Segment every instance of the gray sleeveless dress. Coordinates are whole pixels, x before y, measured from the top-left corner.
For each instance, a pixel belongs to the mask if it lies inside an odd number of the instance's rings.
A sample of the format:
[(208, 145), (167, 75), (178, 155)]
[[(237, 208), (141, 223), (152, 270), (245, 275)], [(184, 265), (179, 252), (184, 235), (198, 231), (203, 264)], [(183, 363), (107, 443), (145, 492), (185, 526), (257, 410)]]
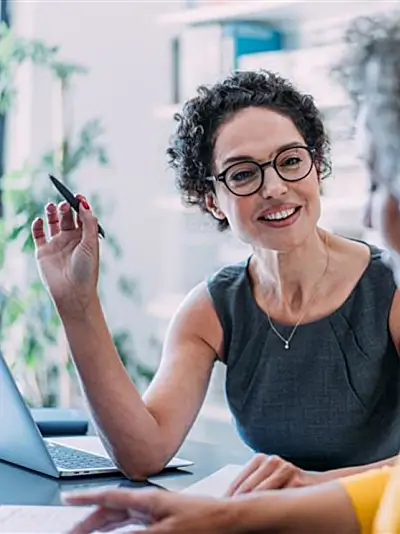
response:
[[(356, 286), (342, 306), (330, 315), (314, 322), (299, 326), (287, 351), (282, 342), (270, 328), (266, 315), (257, 305), (253, 297), (247, 270), (249, 260), (223, 268), (207, 280), (207, 286), (223, 329), (224, 339), (224, 360), (227, 367), (226, 394), (238, 431), (242, 438), (254, 451), (278, 455), (305, 469), (324, 470), (369, 463), (390, 457), (398, 453), (400, 448), (400, 361), (388, 328), (388, 316), (396, 287), (391, 271), (381, 260), (381, 250), (371, 246), (370, 263)], [(273, 323), (287, 339), (294, 327)]]

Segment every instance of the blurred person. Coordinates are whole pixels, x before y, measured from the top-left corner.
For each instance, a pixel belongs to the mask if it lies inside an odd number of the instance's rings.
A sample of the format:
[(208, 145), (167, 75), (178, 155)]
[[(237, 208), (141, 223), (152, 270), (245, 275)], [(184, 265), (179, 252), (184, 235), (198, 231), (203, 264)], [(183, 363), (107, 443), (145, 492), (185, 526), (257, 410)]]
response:
[[(306, 488), (268, 491), (225, 499), (204, 499), (157, 491), (134, 492), (113, 490), (71, 496), (67, 501), (73, 504), (94, 504), (99, 506), (97, 512), (75, 528), (72, 534), (87, 534), (98, 525), (106, 525), (111, 514), (126, 514), (129, 509), (136, 520), (146, 518), (150, 525), (148, 532), (154, 534), (184, 532), (218, 534), (228, 533), (299, 534), (303, 533), (347, 534), (400, 534), (400, 462), (393, 469), (387, 466)], [(355, 21), (346, 33), (347, 51), (338, 71), (342, 80), (354, 98), (358, 115), (357, 132), (360, 154), (365, 162), (371, 187), (365, 220), (368, 224), (379, 229), (388, 248), (388, 256), (398, 284), (400, 279), (400, 234), (399, 213), (400, 191), (400, 45), (400, 15), (388, 17), (361, 18)]]
[[(357, 115), (356, 127), (359, 155), (364, 161), (369, 176), (370, 192), (365, 217), (366, 225), (377, 229), (382, 237), (386, 248), (385, 261), (392, 269), (397, 286), (400, 287), (400, 54), (400, 11), (391, 14), (359, 19), (349, 29), (346, 34), (347, 52), (337, 71), (342, 82), (347, 88), (354, 101)], [(400, 534), (400, 529), (400, 457), (388, 483), (375, 520), (374, 533), (379, 534)], [(349, 487), (351, 497), (357, 508), (357, 503), (361, 503), (363, 494), (362, 479), (353, 488)]]
[(185, 103), (168, 153), (182, 197), (215, 219), (220, 231), (230, 230), (238, 239), (252, 246), (252, 254), (244, 261), (221, 269), (190, 292), (173, 317), (165, 341), (159, 370), (142, 399), (120, 361), (107, 326), (97, 292), (99, 253), (96, 218), (85, 201), (80, 206), (81, 227), (66, 203), (46, 205), (47, 238), (43, 219), (35, 220), (32, 227), (40, 272), (61, 318), (73, 358), (100, 435), (112, 458), (128, 477), (141, 479), (160, 471), (181, 446), (202, 405), (216, 359), (227, 365), (226, 393), (240, 436), (257, 453), (229, 489), (229, 495), (259, 490), (312, 485), (390, 463), (399, 449), (400, 401), (400, 300), (391, 272), (374, 246), (340, 237), (320, 228), (320, 181), (330, 173), (329, 144), (321, 116), (311, 97), (298, 92), (288, 81), (270, 72), (235, 72), (220, 83), (199, 89), (197, 96)]

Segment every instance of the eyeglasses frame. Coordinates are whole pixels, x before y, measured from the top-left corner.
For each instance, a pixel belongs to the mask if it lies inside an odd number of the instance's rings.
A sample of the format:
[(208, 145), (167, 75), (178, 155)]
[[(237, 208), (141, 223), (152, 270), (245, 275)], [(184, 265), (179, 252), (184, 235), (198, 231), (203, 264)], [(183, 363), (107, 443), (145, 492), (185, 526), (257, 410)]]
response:
[[(224, 171), (217, 175), (208, 177), (206, 180), (223, 182), (227, 189), (234, 195), (242, 197), (250, 196), (258, 192), (263, 187), (265, 180), (265, 169), (269, 167), (273, 167), (279, 178), (286, 182), (298, 182), (306, 178), (310, 174), (312, 169), (315, 164), (315, 157), (316, 149), (305, 145), (295, 145), (292, 147), (287, 147), (280, 150), (273, 159), (263, 163), (259, 163), (252, 160), (244, 160), (233, 163), (227, 167)], [(250, 163), (254, 164), (260, 168), (261, 176), (262, 176), (260, 184), (258, 188), (250, 193), (242, 194), (232, 191), (227, 183), (226, 178), (228, 171), (237, 165), (244, 163)], [(298, 148), (307, 150), (311, 157), (311, 165), (309, 170), (303, 177), (293, 180), (282, 177), (277, 168), (276, 161), (281, 154), (292, 149), (296, 149)]]

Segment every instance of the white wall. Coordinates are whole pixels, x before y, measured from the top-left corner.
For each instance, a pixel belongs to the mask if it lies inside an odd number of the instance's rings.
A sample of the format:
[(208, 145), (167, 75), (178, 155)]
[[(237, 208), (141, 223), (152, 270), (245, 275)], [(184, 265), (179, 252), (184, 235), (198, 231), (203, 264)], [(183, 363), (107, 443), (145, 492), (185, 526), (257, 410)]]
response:
[[(74, 124), (77, 128), (90, 118), (101, 117), (107, 130), (104, 137), (111, 159), (111, 167), (102, 171), (94, 166), (86, 166), (79, 175), (80, 189), (90, 197), (90, 190), (97, 189), (112, 212), (103, 216), (101, 222), (107, 232), (117, 235), (124, 252), (124, 258), (104, 276), (107, 287), (106, 313), (114, 326), (127, 326), (133, 331), (140, 353), (145, 355), (147, 339), (152, 329), (151, 322), (115, 291), (112, 283), (117, 271), (139, 277), (144, 302), (149, 301), (155, 293), (160, 266), (160, 246), (162, 218), (152, 207), (153, 198), (168, 186), (171, 175), (166, 173), (165, 149), (171, 126), (171, 121), (161, 121), (154, 117), (154, 108), (168, 101), (170, 82), (169, 28), (157, 24), (156, 19), (161, 13), (180, 8), (180, 2), (81, 2), (56, 1), (52, 2), (15, 2), (13, 20), (16, 31), (22, 35), (43, 39), (49, 44), (61, 45), (63, 58), (86, 65), (90, 71), (88, 75), (77, 78), (74, 90)], [(20, 79), (21, 101), (19, 108), (19, 121), (14, 121), (9, 152), (13, 167), (21, 164), (26, 154), (37, 155), (47, 148), (51, 140), (51, 85), (49, 75), (36, 70)], [(23, 105), (24, 101), (33, 105)]]

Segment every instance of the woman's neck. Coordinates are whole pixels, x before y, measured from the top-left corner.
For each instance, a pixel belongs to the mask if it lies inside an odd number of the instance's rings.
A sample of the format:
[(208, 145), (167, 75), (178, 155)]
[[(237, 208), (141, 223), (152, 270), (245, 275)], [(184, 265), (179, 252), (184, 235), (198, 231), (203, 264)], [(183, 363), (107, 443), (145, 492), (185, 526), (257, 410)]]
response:
[(250, 266), (253, 283), (257, 286), (257, 290), (260, 295), (265, 295), (269, 304), (291, 313), (299, 313), (314, 298), (315, 294), (320, 288), (320, 284), (327, 273), (329, 266), (329, 250), (330, 246), (328, 234), (318, 228), (308, 239), (299, 246), (287, 252), (278, 252), (265, 249), (256, 249)]

